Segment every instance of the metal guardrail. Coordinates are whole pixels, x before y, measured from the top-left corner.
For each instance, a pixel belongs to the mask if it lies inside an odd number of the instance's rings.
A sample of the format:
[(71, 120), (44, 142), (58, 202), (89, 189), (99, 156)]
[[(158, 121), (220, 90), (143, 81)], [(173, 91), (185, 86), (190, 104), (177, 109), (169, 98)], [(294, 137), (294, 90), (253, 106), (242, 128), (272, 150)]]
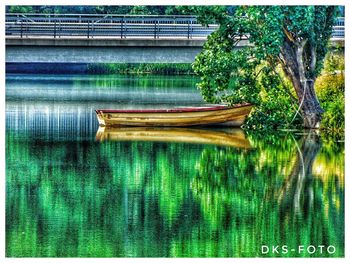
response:
[(6, 36), (17, 36), (24, 37), (33, 36), (52, 37), (56, 38), (63, 37), (85, 37), (89, 38), (98, 37), (118, 37), (122, 38), (133, 37), (150, 37), (154, 38), (167, 37), (184, 37), (189, 39), (195, 37), (205, 37), (217, 29), (218, 25), (203, 26), (197, 22), (196, 17), (190, 16), (133, 16), (127, 15), (123, 16), (117, 15), (107, 15), (103, 16), (99, 15), (62, 15), (10, 14), (6, 14)]
[[(218, 25), (212, 25), (204, 26), (197, 22), (196, 16), (155, 16), (149, 15), (106, 15), (90, 14), (86, 15), (78, 14), (19, 14), (6, 14), (6, 36), (25, 37), (51, 37), (55, 38), (66, 37), (80, 37), (84, 38), (105, 37), (118, 37), (122, 38), (133, 37), (162, 38), (160, 37), (175, 38), (187, 38), (206, 37), (218, 28)], [(345, 30), (344, 17), (338, 17), (334, 26), (333, 25), (332, 39), (344, 39), (345, 35)]]
[(332, 35), (332, 39), (337, 39), (341, 40), (345, 39), (345, 18), (343, 17), (338, 17), (334, 26), (333, 25)]

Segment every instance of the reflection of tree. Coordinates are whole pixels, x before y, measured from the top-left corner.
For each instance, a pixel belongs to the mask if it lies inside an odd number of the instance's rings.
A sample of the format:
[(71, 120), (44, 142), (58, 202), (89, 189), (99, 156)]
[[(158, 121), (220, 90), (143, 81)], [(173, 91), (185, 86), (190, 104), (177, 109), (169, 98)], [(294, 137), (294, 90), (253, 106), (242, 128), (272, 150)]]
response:
[[(334, 235), (335, 227), (341, 228), (337, 232), (343, 233), (343, 210), (335, 211), (336, 205), (329, 200), (330, 196), (322, 190), (327, 185), (332, 185), (333, 181), (323, 182), (313, 176), (313, 164), (321, 146), (320, 138), (314, 132), (300, 138), (300, 147), (291, 133), (283, 139), (273, 140), (269, 143), (258, 141), (255, 150), (244, 153), (237, 151), (227, 151), (227, 149), (219, 149), (214, 152), (203, 151), (197, 175), (192, 183), (195, 196), (200, 203), (204, 218), (210, 222), (210, 231), (218, 232), (219, 238), (218, 242), (223, 245), (229, 241), (236, 248), (240, 247), (242, 252), (235, 256), (251, 256), (254, 252), (258, 257), (261, 244), (285, 244), (296, 247), (300, 244), (306, 245), (313, 244), (331, 244), (337, 246), (339, 255), (343, 253), (343, 239)], [(339, 191), (339, 195), (342, 201), (340, 207), (344, 207), (343, 191)]]
[[(321, 147), (321, 138), (313, 132), (310, 132), (301, 138), (300, 143), (300, 147), (296, 143), (297, 152), (296, 159), (293, 165), (292, 171), (289, 175), (279, 193), (278, 197), (279, 217), (287, 223), (279, 225), (279, 232), (293, 233), (293, 246), (314, 244), (335, 245), (341, 254), (343, 253), (344, 221), (344, 189), (337, 179), (343, 175), (340, 174), (336, 177), (329, 177), (330, 171), (335, 172), (335, 168), (331, 163), (322, 165), (328, 166), (328, 169), (324, 169), (321, 178), (314, 175), (314, 165), (316, 157), (320, 151)], [(338, 161), (345, 160), (340, 155)], [(338, 200), (341, 205), (337, 204), (334, 200)], [(335, 151), (331, 155), (336, 156)], [(306, 252), (303, 256), (309, 256)], [(328, 176), (328, 180), (324, 179)], [(305, 234), (299, 235), (304, 232)]]
[[(301, 148), (295, 140), (297, 152), (296, 156), (296, 160), (293, 165), (292, 171), (289, 175), (280, 191), (279, 198), (279, 204), (284, 206), (288, 205), (292, 206), (293, 210), (295, 214), (300, 214), (302, 208), (306, 208), (307, 210), (303, 212), (307, 213), (308, 209), (312, 209), (314, 204), (314, 193), (312, 181), (313, 179), (312, 170), (314, 161), (321, 147), (320, 137), (311, 130), (307, 135), (303, 136), (301, 140)], [(308, 202), (307, 206), (302, 204), (303, 201)]]

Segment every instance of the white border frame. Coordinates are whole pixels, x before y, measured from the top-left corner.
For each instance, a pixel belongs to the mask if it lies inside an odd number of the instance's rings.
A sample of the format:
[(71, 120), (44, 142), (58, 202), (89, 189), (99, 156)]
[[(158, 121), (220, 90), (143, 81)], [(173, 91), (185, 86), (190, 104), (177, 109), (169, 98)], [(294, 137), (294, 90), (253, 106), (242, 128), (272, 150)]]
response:
[[(148, 262), (152, 263), (169, 262), (206, 262), (252, 262), (252, 260), (262, 262), (293, 262), (297, 261), (304, 262), (345, 262), (350, 260), (350, 243), (348, 231), (348, 227), (350, 220), (347, 221), (349, 204), (350, 178), (345, 178), (345, 254), (345, 258), (203, 258), (199, 259), (193, 258), (67, 258), (5, 258), (5, 184), (6, 180), (5, 163), (5, 66), (5, 29), (4, 25), (5, 17), (5, 6), (8, 5), (190, 5), (282, 5), (345, 5), (345, 75), (347, 76), (345, 81), (346, 85), (350, 77), (348, 49), (350, 26), (349, 20), (350, 16), (350, 2), (346, 0), (319, 0), (315, 1), (285, 0), (265, 0), (264, 2), (257, 0), (221, 0), (215, 1), (191, 0), (190, 2), (182, 0), (121, 0), (120, 2), (116, 0), (66, 0), (34, 0), (30, 1), (20, 0), (3, 0), (0, 5), (1, 23), (1, 64), (0, 68), (1, 80), (0, 96), (1, 100), (0, 105), (0, 135), (1, 139), (0, 160), (0, 173), (2, 176), (2, 181), (0, 184), (1, 199), (0, 204), (0, 210), (3, 214), (0, 218), (1, 231), (0, 248), (0, 259), (4, 262), (79, 262)], [(349, 142), (348, 138), (349, 114), (349, 105), (345, 105), (345, 119), (346, 117), (345, 132), (346, 136), (345, 143), (345, 177), (349, 168)], [(349, 96), (349, 87), (346, 87), (345, 92), (346, 101), (350, 101)]]

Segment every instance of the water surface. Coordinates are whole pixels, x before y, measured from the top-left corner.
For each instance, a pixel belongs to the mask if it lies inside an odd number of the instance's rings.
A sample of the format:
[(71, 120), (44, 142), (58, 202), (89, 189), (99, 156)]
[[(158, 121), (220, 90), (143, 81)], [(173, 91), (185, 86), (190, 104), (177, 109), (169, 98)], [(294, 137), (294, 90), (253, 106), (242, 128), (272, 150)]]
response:
[[(165, 131), (173, 140), (150, 140), (149, 131), (141, 131), (144, 137), (117, 140), (115, 131), (110, 131), (108, 139), (98, 140), (98, 125), (93, 109), (105, 107), (139, 108), (203, 104), (195, 85), (196, 79), (191, 77), (121, 76), (7, 75), (6, 87), (6, 256), (11, 257), (274, 257), (344, 257), (344, 142), (338, 139), (312, 133), (281, 132), (277, 134), (246, 134), (236, 130), (215, 128)], [(317, 251), (313, 253), (291, 251), (301, 245), (307, 247), (311, 245), (335, 246), (336, 250), (333, 254)], [(222, 144), (179, 140), (179, 134), (185, 135), (222, 138)], [(261, 245), (288, 245), (288, 254), (262, 253)]]

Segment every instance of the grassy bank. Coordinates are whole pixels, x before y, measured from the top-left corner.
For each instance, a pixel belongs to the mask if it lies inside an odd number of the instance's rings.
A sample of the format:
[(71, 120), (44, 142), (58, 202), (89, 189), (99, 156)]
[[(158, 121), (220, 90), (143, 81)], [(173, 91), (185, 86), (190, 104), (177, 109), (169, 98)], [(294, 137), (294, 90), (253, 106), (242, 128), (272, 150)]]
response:
[(192, 67), (190, 63), (102, 63), (88, 65), (88, 73), (93, 74), (153, 74), (174, 75), (187, 75), (194, 74)]

